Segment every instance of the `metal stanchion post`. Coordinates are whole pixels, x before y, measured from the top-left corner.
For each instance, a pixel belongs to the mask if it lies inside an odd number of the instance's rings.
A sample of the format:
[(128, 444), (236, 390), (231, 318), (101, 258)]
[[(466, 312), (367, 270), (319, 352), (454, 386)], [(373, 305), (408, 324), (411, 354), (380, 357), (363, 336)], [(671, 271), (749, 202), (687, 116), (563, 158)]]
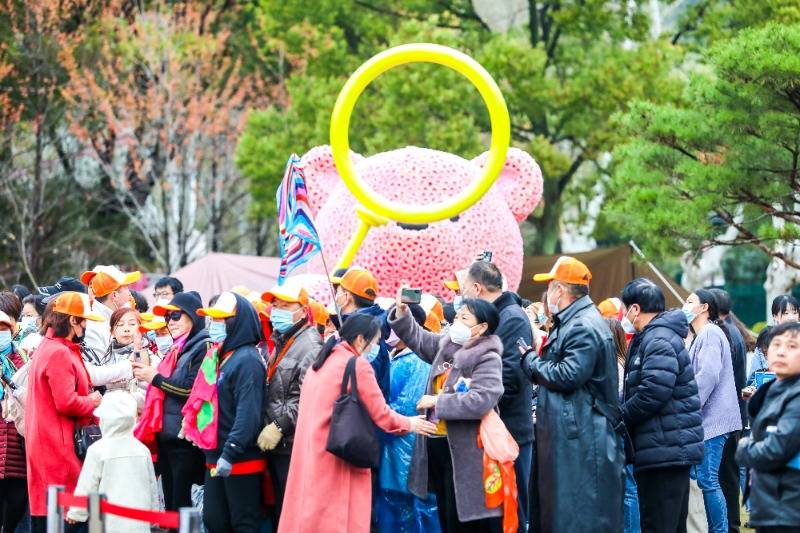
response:
[(179, 510), (179, 517), (180, 521), (179, 528), (179, 533), (199, 533), (201, 522), (201, 515), (198, 509), (194, 508), (184, 507)]
[(64, 521), (61, 508), (58, 503), (58, 495), (64, 492), (64, 486), (58, 485), (52, 485), (48, 487), (47, 510), (47, 533), (63, 533), (64, 529)]
[(87, 509), (89, 517), (88, 520), (88, 533), (104, 533), (104, 516), (101, 509), (101, 503), (104, 498), (104, 496), (98, 493), (90, 493), (88, 497), (88, 502)]

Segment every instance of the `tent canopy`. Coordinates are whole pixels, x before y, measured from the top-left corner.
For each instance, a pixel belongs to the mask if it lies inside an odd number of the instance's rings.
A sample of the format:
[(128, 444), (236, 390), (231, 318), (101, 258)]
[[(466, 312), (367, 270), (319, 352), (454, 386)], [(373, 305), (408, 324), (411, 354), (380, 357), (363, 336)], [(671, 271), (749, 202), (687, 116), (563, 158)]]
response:
[[(272, 287), (277, 281), (280, 264), (280, 258), (219, 253), (211, 253), (169, 275), (182, 281), (186, 290), (195, 290), (200, 294), (204, 303), (208, 302), (211, 297), (239, 285), (243, 285), (253, 290), (261, 292), (265, 291)], [(152, 288), (145, 293), (149, 299), (153, 292)], [(303, 271), (302, 267), (297, 271)], [(156, 277), (153, 282), (157, 281)]]
[[(631, 248), (627, 245), (608, 248), (603, 248), (583, 253), (567, 254), (586, 264), (592, 274), (590, 286), (590, 295), (596, 304), (609, 297), (619, 297), (625, 284), (638, 277), (645, 277), (651, 280), (661, 288), (665, 296), (667, 308), (680, 307), (683, 302), (679, 301), (647, 264), (633, 261)], [(546, 284), (532, 281), (533, 274), (549, 272), (559, 255), (545, 255), (524, 257), (523, 276), (518, 293), (522, 297), (534, 301), (540, 301), (546, 288)], [(684, 299), (689, 294), (681, 286), (662, 272), (664, 276)]]

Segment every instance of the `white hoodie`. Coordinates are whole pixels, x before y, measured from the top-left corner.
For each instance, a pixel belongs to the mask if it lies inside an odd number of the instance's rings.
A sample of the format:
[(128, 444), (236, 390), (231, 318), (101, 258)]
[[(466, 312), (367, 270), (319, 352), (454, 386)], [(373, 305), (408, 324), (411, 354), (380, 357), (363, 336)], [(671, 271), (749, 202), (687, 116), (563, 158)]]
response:
[[(150, 450), (132, 435), (136, 419), (137, 405), (132, 395), (124, 391), (111, 391), (104, 396), (100, 406), (93, 412), (100, 420), (102, 438), (89, 448), (75, 490), (75, 494), (85, 496), (92, 492), (104, 494), (109, 503), (139, 509), (159, 510), (158, 490)], [(106, 514), (105, 532), (110, 533), (150, 533), (150, 524)], [(67, 514), (69, 519), (82, 522), (88, 519), (88, 511), (72, 507)]]

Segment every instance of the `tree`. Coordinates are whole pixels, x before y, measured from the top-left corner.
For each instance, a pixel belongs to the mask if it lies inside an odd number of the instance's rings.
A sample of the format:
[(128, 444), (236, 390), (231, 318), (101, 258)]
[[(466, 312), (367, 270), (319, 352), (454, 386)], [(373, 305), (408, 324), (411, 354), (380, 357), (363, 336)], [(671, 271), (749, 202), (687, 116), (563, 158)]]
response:
[[(716, 44), (708, 55), (709, 69), (694, 73), (680, 104), (672, 105), (638, 102), (619, 119), (622, 130), (633, 139), (617, 148), (612, 183), (613, 199), (606, 205), (610, 218), (645, 245), (650, 252), (663, 256), (715, 246), (753, 245), (774, 259), (772, 269), (800, 269), (800, 179), (798, 175), (800, 150), (800, 25), (770, 24), (764, 27), (742, 31), (736, 38)], [(791, 276), (783, 276), (783, 284), (792, 282)], [(778, 290), (776, 277), (770, 290)]]
[(246, 210), (246, 192), (233, 159), (235, 145), (246, 119), (248, 105), (264, 103), (258, 77), (242, 72), (240, 63), (225, 52), (230, 33), (224, 29), (215, 32), (205, 31), (215, 13), (186, 2), (179, 10), (164, 3), (138, 9), (127, 19), (113, 16), (99, 17), (93, 31), (65, 49), (61, 57), (70, 78), (64, 92), (69, 108), (69, 129), (83, 145), (81, 167), (87, 180), (99, 178), (96, 188), (107, 193), (139, 233), (159, 269), (169, 272), (183, 266), (203, 253), (222, 249), (226, 230), (237, 226)]
[[(4, 284), (25, 281), (35, 285), (75, 271), (96, 254), (103, 254), (110, 260), (120, 257), (119, 250), (110, 248), (109, 241), (98, 238), (94, 245), (87, 245), (103, 206), (92, 198), (72, 177), (74, 166), (74, 144), (61, 126), (64, 111), (61, 88), (66, 76), (58, 60), (58, 49), (72, 39), (81, 26), (80, 16), (87, 12), (84, 3), (76, 0), (27, 2), (4, 0), (0, 2), (0, 137), (0, 206), (6, 220), (0, 233), (0, 281)], [(117, 230), (113, 216), (105, 216), (107, 228)]]
[[(277, 2), (264, 0), (259, 4), (277, 36), (287, 43), (287, 55), (295, 57), (295, 64), (288, 63), (288, 101), (262, 115), (254, 114), (252, 126), (240, 145), (239, 160), (244, 173), (252, 180), (254, 197), (259, 204), (270, 202), (282, 165), (290, 151), (302, 151), (327, 140), (328, 122), (334, 99), (349, 74), (364, 60), (394, 44), (419, 40), (448, 44), (477, 58), (498, 81), (512, 113), (512, 132), (515, 143), (531, 152), (539, 162), (545, 178), (544, 205), (528, 219), (536, 226), (532, 251), (552, 254), (558, 248), (559, 222), (570, 192), (590, 188), (602, 175), (601, 159), (621, 138), (608, 119), (615, 113), (626, 108), (630, 98), (668, 99), (677, 94), (678, 83), (668, 74), (677, 53), (665, 40), (650, 41), (644, 7), (628, 3), (626, 9), (612, 9), (602, 0), (557, 0), (530, 2), (526, 21), (505, 33), (494, 33), (475, 11), (471, 1), (331, 1), (310, 12), (299, 1)], [(369, 119), (353, 125), (352, 142), (357, 149), (384, 150), (411, 142), (472, 156), (482, 148), (473, 141), (488, 132), (488, 118), (473, 89), (439, 67), (411, 66), (399, 73), (388, 73), (374, 85), (375, 107), (359, 102), (358, 115)], [(248, 161), (269, 161), (269, 176), (252, 168)], [(287, 151), (286, 123), (296, 124), (302, 119), (288, 138), (291, 148)], [(301, 116), (293, 106), (313, 103)], [(279, 145), (283, 152), (280, 158), (273, 152)], [(260, 147), (248, 139), (262, 139)], [(441, 135), (450, 128), (453, 136)]]

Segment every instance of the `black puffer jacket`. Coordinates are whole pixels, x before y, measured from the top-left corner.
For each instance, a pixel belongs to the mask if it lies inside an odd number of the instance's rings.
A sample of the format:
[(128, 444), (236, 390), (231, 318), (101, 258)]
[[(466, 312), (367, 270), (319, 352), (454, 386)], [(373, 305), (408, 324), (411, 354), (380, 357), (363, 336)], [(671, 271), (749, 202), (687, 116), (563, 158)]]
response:
[(163, 424), (160, 439), (177, 439), (182, 423), (182, 409), (188, 399), (200, 366), (207, 350), (211, 346), (209, 337), (205, 327), (205, 319), (197, 315), (197, 311), (202, 305), (202, 301), (198, 293), (194, 291), (180, 293), (173, 298), (170, 305), (177, 307), (192, 319), (193, 326), (180, 353), (174, 370), (169, 378), (157, 373), (153, 379), (152, 385), (162, 390), (165, 394), (163, 406)]
[(793, 531), (800, 530), (800, 470), (786, 466), (789, 461), (800, 453), (800, 377), (794, 377), (780, 381), (773, 381), (759, 388), (749, 402), (748, 410), (751, 420), (751, 438), (741, 439), (736, 455), (737, 463), (752, 469), (750, 523), (758, 527), (791, 527)]
[(503, 342), (503, 351), (502, 355), (504, 392), (498, 404), (500, 417), (517, 443), (522, 445), (533, 441), (532, 400), (532, 385), (520, 366), (520, 358), (517, 342), (520, 338), (528, 345), (532, 345), (532, 331), (530, 322), (522, 307), (520, 298), (514, 293), (506, 291), (493, 302), (499, 313), (499, 323), (495, 333)]
[(205, 451), (208, 462), (215, 464), (220, 456), (232, 463), (240, 462), (258, 458), (263, 455), (256, 445), (256, 440), (261, 430), (264, 413), (264, 400), (266, 388), (266, 365), (255, 346), (263, 339), (263, 333), (257, 313), (251, 304), (242, 296), (236, 294), (236, 316), (226, 319), (227, 336), (218, 353), (221, 360), (217, 382), (219, 416), (218, 425), (218, 449)]
[(701, 406), (690, 358), (684, 344), (684, 339), (688, 332), (688, 324), (681, 310), (671, 310), (658, 315), (640, 332), (635, 335), (630, 343), (626, 367), (622, 411), (624, 420), (633, 440), (635, 451), (634, 467), (638, 470), (674, 466), (700, 464), (703, 454), (703, 435)]

